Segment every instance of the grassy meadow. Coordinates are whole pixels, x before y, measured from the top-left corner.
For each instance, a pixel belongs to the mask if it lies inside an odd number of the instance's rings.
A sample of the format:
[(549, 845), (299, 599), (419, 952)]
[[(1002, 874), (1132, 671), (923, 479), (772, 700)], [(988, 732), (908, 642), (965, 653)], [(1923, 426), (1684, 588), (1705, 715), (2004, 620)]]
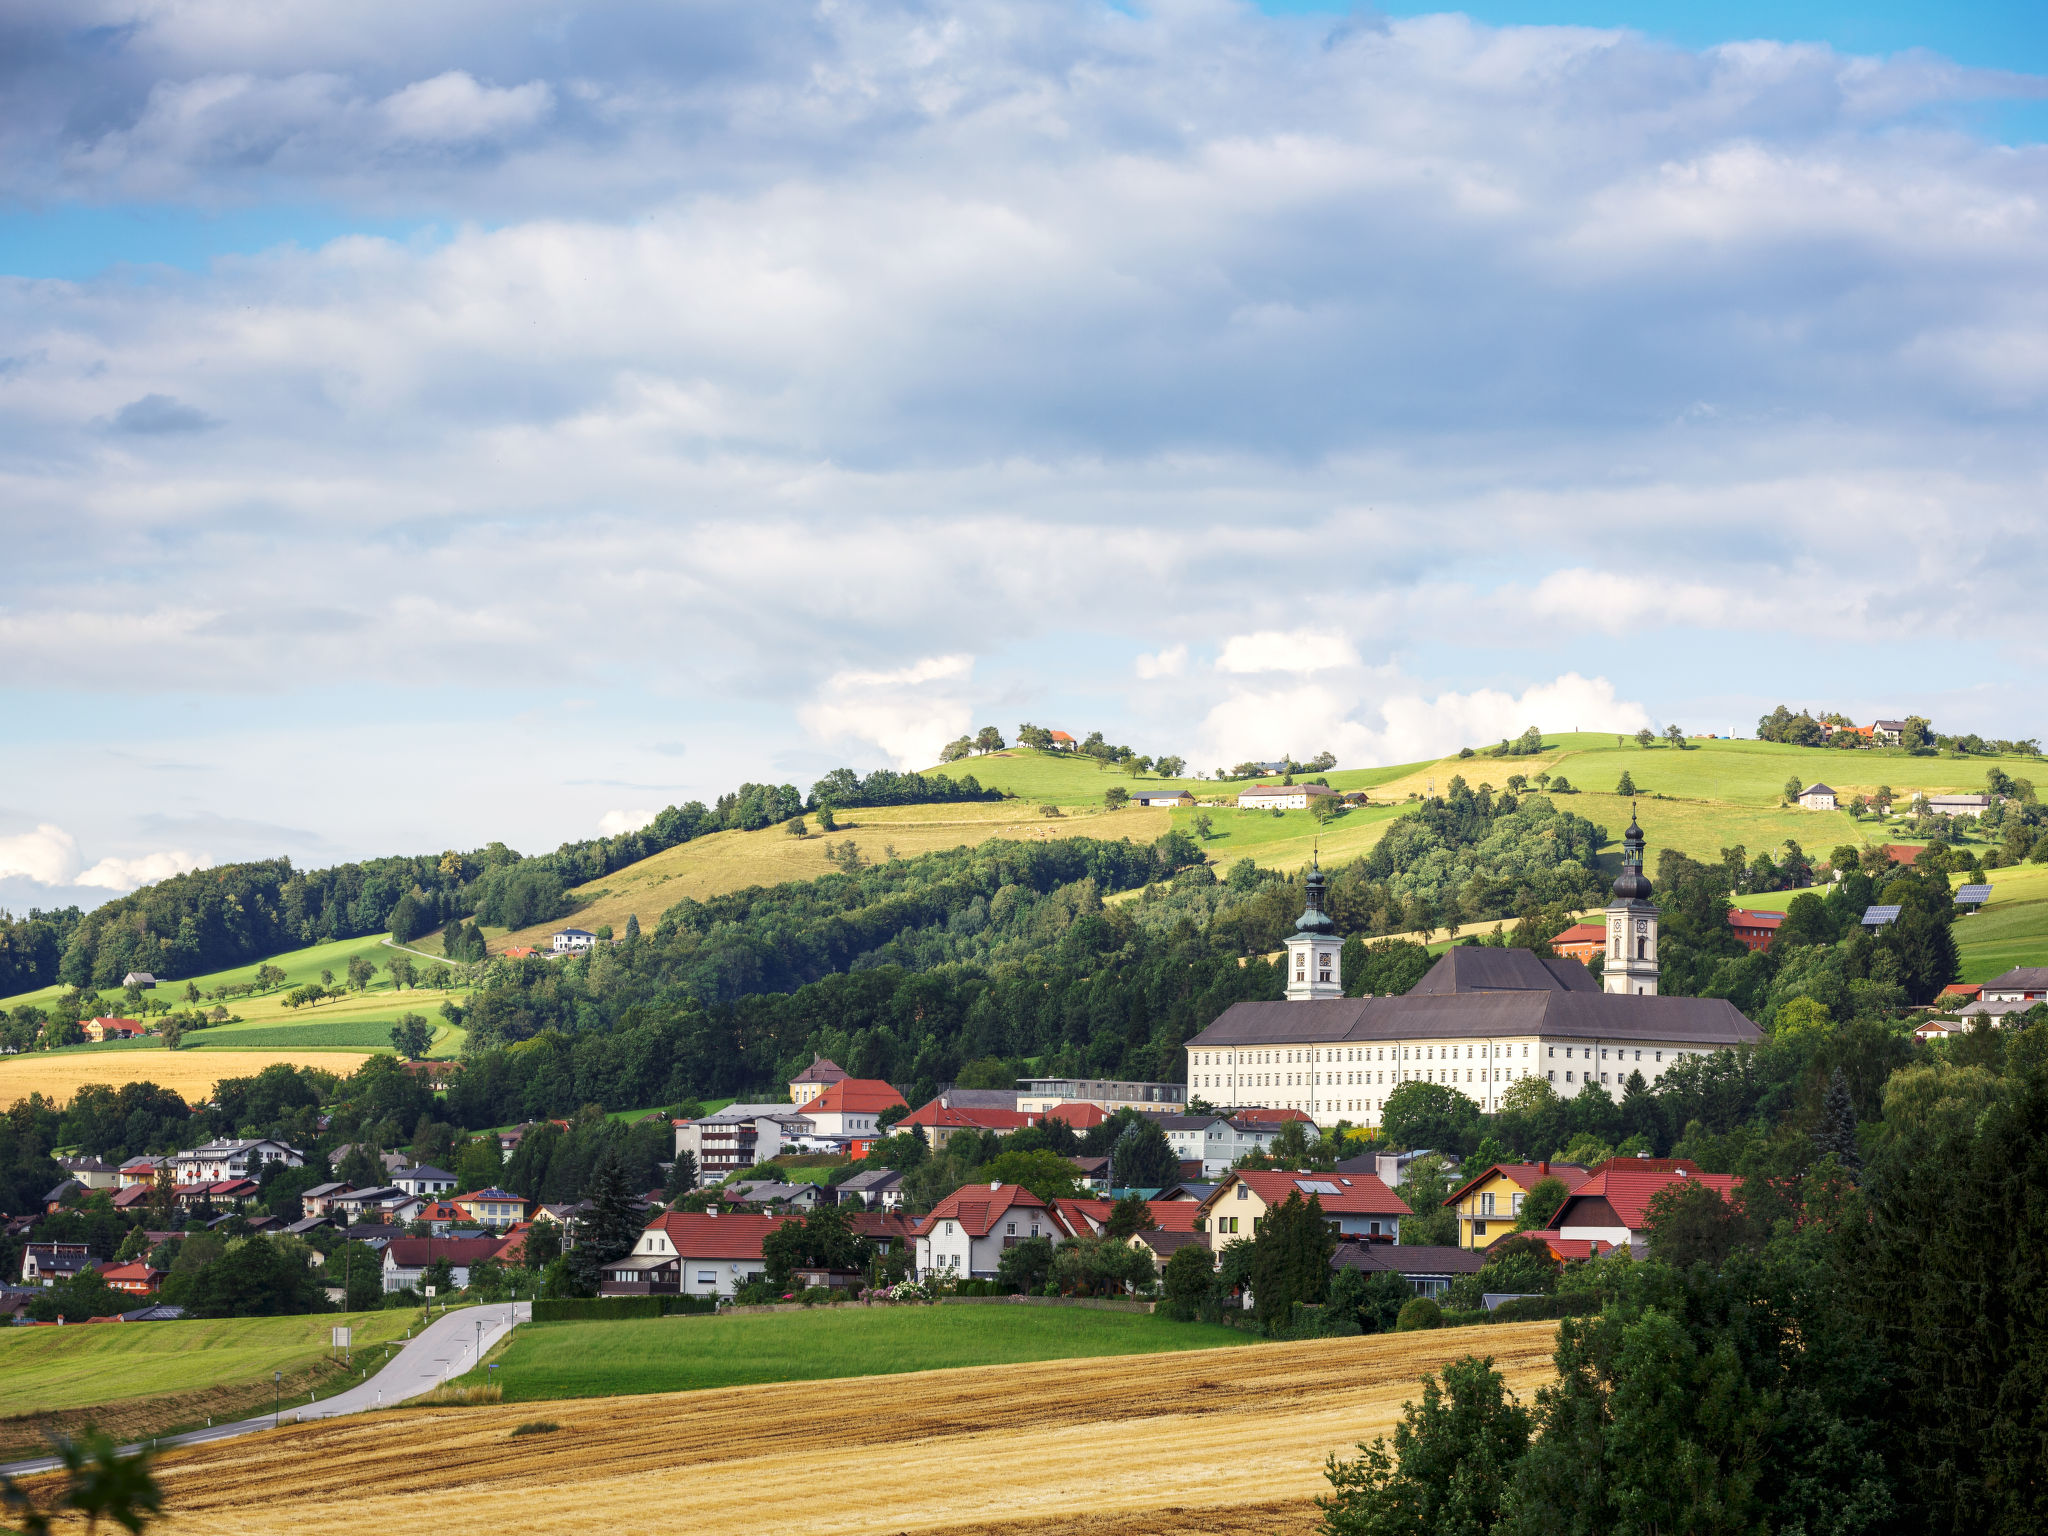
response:
[(507, 1402), (681, 1391), (761, 1383), (894, 1374), (943, 1368), (1115, 1355), (1133, 1355), (1246, 1344), (1250, 1336), (1221, 1326), (1177, 1323), (1151, 1314), (993, 1304), (887, 1307), (835, 1306), (796, 1312), (524, 1325), (486, 1361), (501, 1368), (472, 1372), (464, 1381), (498, 1383)]

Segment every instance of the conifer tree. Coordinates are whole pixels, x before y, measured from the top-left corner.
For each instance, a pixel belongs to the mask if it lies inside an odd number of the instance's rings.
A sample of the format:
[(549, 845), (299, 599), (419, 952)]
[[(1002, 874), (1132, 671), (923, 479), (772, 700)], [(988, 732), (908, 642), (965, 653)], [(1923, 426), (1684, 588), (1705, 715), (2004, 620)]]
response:
[(1831, 1075), (1813, 1137), (1817, 1153), (1822, 1156), (1832, 1155), (1845, 1169), (1856, 1170), (1862, 1166), (1857, 1137), (1857, 1119), (1844, 1070), (1838, 1065)]

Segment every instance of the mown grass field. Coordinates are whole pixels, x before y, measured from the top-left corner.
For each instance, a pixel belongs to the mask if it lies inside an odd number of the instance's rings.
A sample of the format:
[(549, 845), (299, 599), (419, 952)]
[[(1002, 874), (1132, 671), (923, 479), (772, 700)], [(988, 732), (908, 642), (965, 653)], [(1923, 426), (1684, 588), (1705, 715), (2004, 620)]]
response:
[(1052, 1307), (948, 1305), (928, 1307), (822, 1307), (806, 1312), (526, 1325), (493, 1357), (500, 1369), (475, 1372), (464, 1380), (488, 1379), (502, 1387), (508, 1402), (574, 1397), (685, 1391), (746, 1384), (893, 1374), (950, 1367), (1112, 1355), (1130, 1355), (1247, 1344), (1251, 1335), (1218, 1326), (1176, 1323), (1153, 1315)]
[(266, 1406), (273, 1397), (272, 1372), (283, 1372), (282, 1396), (303, 1398), (317, 1387), (323, 1396), (342, 1383), (342, 1368), (330, 1363), (329, 1328), (345, 1323), (355, 1329), (356, 1365), (365, 1364), (365, 1353), (400, 1338), (419, 1318), (412, 1310), (367, 1313), (0, 1330), (0, 1454), (40, 1447), (44, 1428), (77, 1427), (90, 1418), (121, 1434), (154, 1434), (213, 1415), (249, 1411), (259, 1396)]
[(119, 1085), (133, 1081), (150, 1081), (178, 1093), (189, 1102), (205, 1101), (219, 1079), (252, 1076), (276, 1062), (316, 1068), (344, 1076), (356, 1071), (370, 1052), (319, 1049), (170, 1051), (156, 1050), (34, 1052), (0, 1058), (0, 1109), (37, 1092), (59, 1102), (68, 1101), (83, 1084)]
[[(1389, 1432), (1424, 1375), (1471, 1351), (1485, 1352), (1524, 1401), (1551, 1378), (1555, 1323), (1531, 1323), (1284, 1344), (994, 1365), (821, 1387), (809, 1381), (664, 1395), (480, 1407), (399, 1409), (167, 1453), (158, 1466), (169, 1532), (230, 1536), (346, 1536), (376, 1528), (470, 1531), (486, 1520), (543, 1536), (646, 1530), (683, 1518), (692, 1528), (802, 1531), (811, 1536), (1150, 1536), (1163, 1531), (1200, 1531), (1215, 1536), (1305, 1536), (1315, 1528), (1325, 1457)], [(511, 1438), (519, 1424), (551, 1422), (553, 1431)]]

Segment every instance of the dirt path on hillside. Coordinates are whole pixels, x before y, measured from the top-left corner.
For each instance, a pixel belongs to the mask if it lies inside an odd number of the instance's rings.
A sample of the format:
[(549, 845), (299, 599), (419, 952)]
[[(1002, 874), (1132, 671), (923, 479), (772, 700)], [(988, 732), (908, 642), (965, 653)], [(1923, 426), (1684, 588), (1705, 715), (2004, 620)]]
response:
[[(1359, 1339), (977, 1368), (874, 1378), (465, 1409), (408, 1409), (301, 1427), (166, 1455), (160, 1469), (171, 1532), (345, 1534), (376, 1528), (472, 1530), (482, 1509), (514, 1508), (521, 1533), (649, 1532), (674, 1528), (801, 1530), (808, 1536), (887, 1536), (900, 1531), (965, 1536), (1024, 1530), (1035, 1536), (1134, 1536), (1167, 1524), (1224, 1533), (1307, 1531), (1327, 1454), (1389, 1430), (1424, 1372), (1469, 1352), (1488, 1352), (1524, 1397), (1549, 1378), (1554, 1323), (1535, 1323)], [(516, 1424), (545, 1418), (557, 1432), (509, 1438)]]

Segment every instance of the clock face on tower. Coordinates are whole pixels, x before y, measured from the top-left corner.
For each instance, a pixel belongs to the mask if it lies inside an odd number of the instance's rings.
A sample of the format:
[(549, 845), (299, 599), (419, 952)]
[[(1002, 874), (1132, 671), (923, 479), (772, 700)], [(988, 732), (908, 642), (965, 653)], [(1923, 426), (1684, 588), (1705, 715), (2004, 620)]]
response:
[(1646, 919), (1638, 919), (1636, 922), (1636, 932), (1639, 934), (1646, 934), (1648, 926)]

